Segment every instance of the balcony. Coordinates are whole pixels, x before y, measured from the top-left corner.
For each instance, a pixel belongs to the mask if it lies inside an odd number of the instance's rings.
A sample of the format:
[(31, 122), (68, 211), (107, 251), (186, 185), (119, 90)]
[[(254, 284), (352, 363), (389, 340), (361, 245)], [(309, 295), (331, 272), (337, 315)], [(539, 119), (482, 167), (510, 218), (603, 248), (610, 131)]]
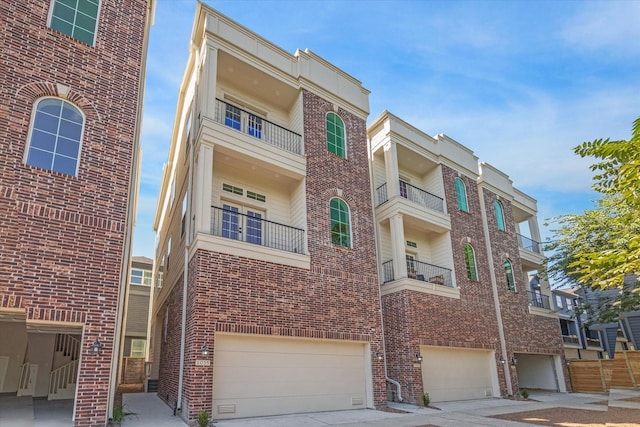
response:
[[(403, 181), (400, 181), (400, 196), (424, 207), (444, 214), (444, 205), (443, 198), (437, 196)], [(388, 201), (386, 182), (376, 189), (376, 207), (379, 206)]]
[(536, 253), (542, 255), (541, 246), (540, 242), (538, 242), (520, 234), (517, 234), (518, 242), (519, 247), (528, 251)]
[[(441, 267), (426, 263), (413, 260), (411, 261), (407, 261), (407, 266), (408, 278), (453, 288), (453, 284), (451, 270), (447, 268)], [(395, 280), (392, 259), (382, 264), (385, 283)]]
[(265, 143), (290, 152), (296, 154), (302, 154), (302, 136), (294, 132), (274, 123), (222, 100), (216, 99), (216, 105), (214, 121), (218, 123), (229, 127), (252, 137)]
[(274, 249), (285, 251), (297, 254), (303, 254), (305, 230), (262, 219), (258, 213), (242, 214), (235, 208), (229, 209), (212, 206), (211, 219), (211, 235), (231, 239)]
[(552, 310), (549, 296), (541, 294), (540, 292), (530, 291), (528, 292), (529, 300), (529, 304), (530, 306), (544, 309), (548, 310)]
[(587, 349), (588, 348), (596, 348), (600, 349), (602, 348), (601, 344), (600, 339), (590, 338), (586, 338)]
[(562, 335), (563, 342), (564, 344), (573, 345), (579, 345), (579, 340), (577, 335)]

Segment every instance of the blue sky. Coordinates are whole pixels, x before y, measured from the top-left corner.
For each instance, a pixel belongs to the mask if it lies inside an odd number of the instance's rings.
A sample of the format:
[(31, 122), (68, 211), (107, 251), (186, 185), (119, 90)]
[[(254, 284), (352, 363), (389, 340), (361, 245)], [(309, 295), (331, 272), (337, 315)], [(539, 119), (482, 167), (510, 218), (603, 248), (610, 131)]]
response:
[[(478, 157), (508, 174), (516, 187), (538, 200), (538, 216), (544, 239), (551, 236), (544, 220), (564, 213), (580, 213), (598, 196), (591, 191), (590, 161), (573, 155), (571, 148), (585, 141), (598, 138), (629, 139), (633, 120), (640, 116), (640, 1), (497, 1), (321, 1), (303, 0), (276, 1), (208, 0), (209, 5), (287, 51), (308, 48), (358, 79), (371, 91), (369, 123), (385, 109), (432, 136), (443, 132), (473, 150)], [(142, 138), (143, 155), (141, 180), (133, 254), (153, 257), (154, 233), (152, 228), (163, 165), (167, 158), (180, 81), (185, 67), (196, 2), (192, 0), (158, 0), (150, 39)]]

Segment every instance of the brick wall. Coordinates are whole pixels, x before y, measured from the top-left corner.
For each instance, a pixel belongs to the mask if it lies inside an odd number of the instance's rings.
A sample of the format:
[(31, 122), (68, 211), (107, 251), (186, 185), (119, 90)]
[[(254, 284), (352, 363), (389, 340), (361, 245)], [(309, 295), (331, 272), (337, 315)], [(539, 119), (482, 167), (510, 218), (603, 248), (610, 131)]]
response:
[[(509, 360), (514, 353), (530, 353), (554, 355), (560, 355), (564, 363), (563, 345), (558, 319), (530, 314), (529, 309), (529, 283), (525, 279), (519, 252), (512, 206), (510, 201), (486, 189), (483, 189), (484, 201), (487, 211), (487, 218), (501, 311), (503, 322), (508, 355), (505, 359)], [(516, 285), (516, 292), (508, 291), (506, 276), (503, 263), (507, 257), (511, 261)], [(499, 200), (503, 207), (503, 211), (506, 231), (499, 230), (494, 210), (494, 200)], [(519, 389), (516, 369), (512, 367), (511, 372), (512, 384), (514, 392)], [(565, 368), (565, 378), (569, 390), (568, 375)]]
[[(325, 113), (333, 110), (333, 105), (315, 95), (304, 91), (304, 132), (307, 167), (306, 189), (308, 246), (311, 258), (311, 270), (303, 269), (220, 253), (198, 250), (190, 260), (188, 293), (184, 391), (182, 405), (182, 417), (193, 420), (201, 410), (211, 411), (214, 387), (212, 367), (195, 367), (195, 360), (199, 358), (201, 344), (207, 343), (210, 350), (209, 357), (213, 365), (216, 332), (239, 333), (370, 342), (372, 354), (382, 350), (380, 309), (366, 139), (365, 121), (341, 109), (337, 111), (345, 123), (348, 159), (341, 159), (326, 150)], [(179, 334), (179, 315), (171, 313), (169, 343), (163, 343), (159, 395), (173, 404), (177, 398)], [(353, 245), (350, 249), (331, 244), (329, 202), (333, 196), (341, 196), (348, 204), (351, 212)], [(373, 357), (374, 405), (385, 404), (384, 364)], [(168, 299), (170, 310), (180, 311), (179, 301), (182, 287), (180, 278)]]
[[(85, 338), (81, 348), (85, 352), (80, 369), (76, 405), (76, 426), (102, 425), (106, 423), (109, 378), (112, 354), (120, 272), (122, 261), (138, 91), (147, 0), (106, 0), (102, 2), (95, 47), (88, 46), (47, 27), (49, 2), (26, 0), (19, 2), (0, 2), (0, 14), (3, 18), (0, 36), (3, 42), (0, 65), (0, 95), (3, 100), (0, 106), (0, 227), (0, 292), (3, 296), (2, 308), (23, 308), (29, 318), (64, 322), (81, 320), (85, 325)], [(73, 177), (28, 166), (23, 163), (33, 103), (42, 96), (64, 96), (64, 87), (68, 88), (67, 99), (77, 105), (86, 116), (78, 174)], [(99, 356), (88, 355), (89, 346), (98, 337), (104, 346)]]

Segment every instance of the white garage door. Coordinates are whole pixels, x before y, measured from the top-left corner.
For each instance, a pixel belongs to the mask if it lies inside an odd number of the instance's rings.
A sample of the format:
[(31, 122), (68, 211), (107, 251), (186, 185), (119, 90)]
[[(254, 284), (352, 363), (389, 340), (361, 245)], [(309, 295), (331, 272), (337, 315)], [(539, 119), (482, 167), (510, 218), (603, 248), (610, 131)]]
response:
[(216, 334), (214, 355), (214, 387), (213, 396), (214, 419), (234, 418), (321, 411), (366, 408), (367, 372), (365, 368), (365, 355), (366, 343), (280, 338), (256, 336)]
[(464, 349), (447, 347), (435, 347), (421, 346), (421, 353), (423, 357), (422, 366), (422, 374), (424, 391), (428, 393), (432, 402), (475, 399), (494, 396), (494, 387), (497, 387), (497, 379), (493, 351)]
[(517, 368), (518, 384), (520, 388), (540, 389), (558, 391), (558, 384), (556, 379), (553, 356), (549, 355), (525, 354), (516, 354), (517, 362)]

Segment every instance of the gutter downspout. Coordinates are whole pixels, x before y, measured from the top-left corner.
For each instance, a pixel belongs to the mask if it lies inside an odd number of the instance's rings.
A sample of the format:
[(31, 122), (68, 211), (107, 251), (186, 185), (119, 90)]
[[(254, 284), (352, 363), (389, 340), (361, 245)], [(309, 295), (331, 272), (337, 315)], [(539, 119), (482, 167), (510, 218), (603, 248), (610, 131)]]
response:
[[(193, 178), (194, 154), (193, 134), (194, 130), (199, 132), (199, 123), (195, 130), (192, 122), (189, 136), (189, 140), (184, 142), (189, 144), (189, 168), (187, 172), (188, 176), (187, 191), (187, 206), (185, 212), (185, 238), (183, 276), (183, 294), (181, 324), (181, 339), (180, 362), (178, 393), (176, 411), (182, 411), (182, 399), (184, 376), (184, 363), (186, 340), (186, 316), (189, 268), (188, 270), (189, 260), (189, 254), (192, 236), (191, 229), (191, 211)], [(194, 100), (192, 101), (191, 112), (197, 103), (197, 91), (194, 92)], [(194, 120), (195, 115), (192, 112), (186, 120)]]
[[(384, 372), (386, 381), (396, 386), (398, 399), (401, 403), (403, 401), (401, 388), (401, 384), (388, 376), (386, 346), (384, 320), (382, 305), (381, 285), (380, 284), (378, 275), (378, 285), (377, 283), (380, 310), (381, 326), (382, 347), (384, 359)], [(374, 186), (372, 162), (373, 157), (373, 153), (371, 153), (371, 148), (370, 141), (368, 141), (369, 161), (369, 172), (372, 206), (372, 216), (374, 223), (374, 238), (376, 249), (376, 264), (378, 272), (380, 268), (379, 259), (380, 250), (377, 229), (378, 229), (375, 211), (375, 190)]]
[[(136, 121), (134, 135), (130, 175), (129, 193), (134, 195), (133, 200), (130, 196), (127, 205), (127, 219), (125, 227), (125, 239), (122, 257), (118, 303), (116, 314), (116, 325), (114, 336), (110, 378), (108, 387), (107, 420), (113, 414), (115, 399), (115, 393), (118, 383), (118, 374), (120, 370), (121, 353), (124, 347), (122, 342), (124, 338), (123, 332), (125, 305), (128, 298), (128, 289), (130, 261), (138, 193), (138, 189), (141, 164), (141, 136), (146, 70), (150, 29), (153, 24), (155, 8), (155, 0), (151, 0), (147, 8), (147, 16), (145, 22), (145, 27), (139, 76)], [(74, 404), (74, 418), (75, 416), (75, 402)]]
[(478, 187), (481, 209), (481, 214), (485, 239), (486, 252), (487, 252), (492, 289), (494, 304), (496, 312), (501, 350), (505, 363), (501, 364), (504, 372), (508, 395), (513, 395), (513, 390), (511, 382), (511, 377), (507, 352), (505, 334), (498, 294), (496, 275), (494, 265), (494, 261), (491, 249), (491, 244), (488, 225), (486, 208), (484, 200), (483, 189), (481, 185), (478, 185)]

